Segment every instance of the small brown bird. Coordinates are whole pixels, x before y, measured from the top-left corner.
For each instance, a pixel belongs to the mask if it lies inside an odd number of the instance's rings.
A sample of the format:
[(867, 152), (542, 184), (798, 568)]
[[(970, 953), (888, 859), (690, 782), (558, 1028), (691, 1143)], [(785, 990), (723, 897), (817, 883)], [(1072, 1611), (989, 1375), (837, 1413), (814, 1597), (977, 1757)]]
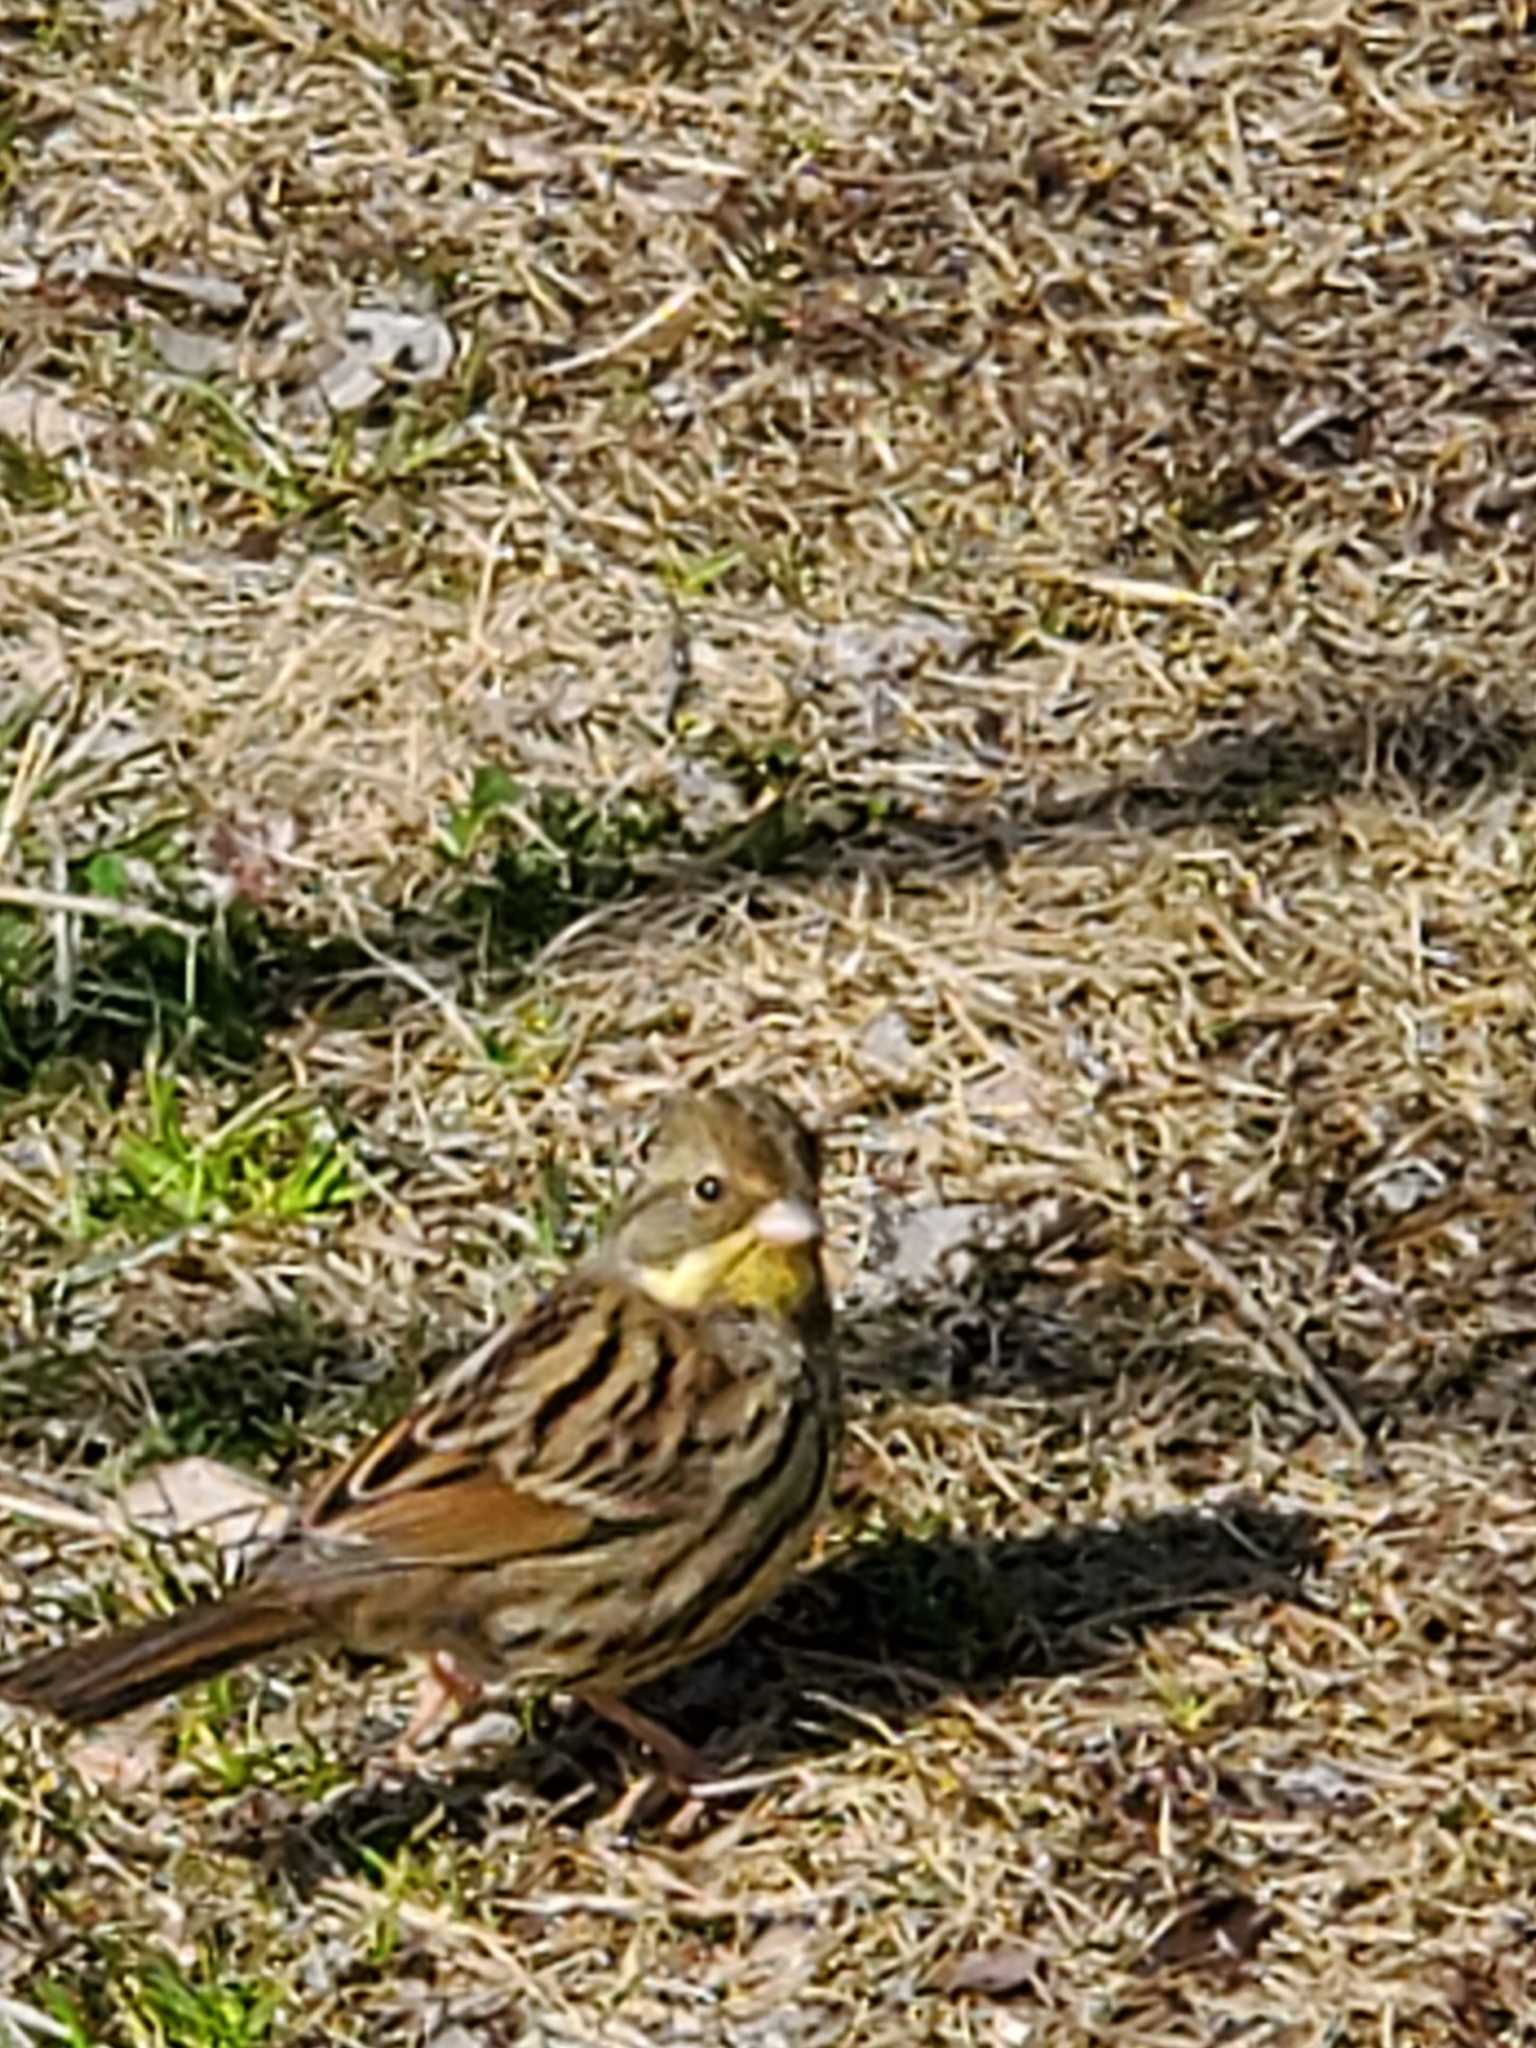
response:
[(414, 1733), (488, 1684), (569, 1691), (647, 1742), (679, 1777), (699, 1768), (693, 1753), (622, 1702), (626, 1691), (720, 1643), (781, 1588), (806, 1549), (828, 1491), (840, 1425), (840, 1393), (822, 1261), (816, 1142), (777, 1096), (741, 1085), (673, 1098), (664, 1111), (645, 1174), (599, 1252), (514, 1325), (492, 1336), (416, 1405), (317, 1484), (248, 1586), (169, 1618), (33, 1657), (0, 1674), (0, 1694), (80, 1724), (110, 1717), (283, 1645), (326, 1639), (370, 1653), (425, 1652), (432, 1675)]

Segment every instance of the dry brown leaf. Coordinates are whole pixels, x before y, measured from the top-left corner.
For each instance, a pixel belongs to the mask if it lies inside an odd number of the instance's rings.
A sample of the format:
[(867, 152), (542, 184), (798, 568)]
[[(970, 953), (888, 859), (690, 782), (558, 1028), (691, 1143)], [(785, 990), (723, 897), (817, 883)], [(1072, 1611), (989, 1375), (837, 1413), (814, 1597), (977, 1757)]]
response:
[(1197, 1901), (1180, 1910), (1151, 1942), (1140, 1964), (1147, 1972), (1215, 1964), (1232, 1970), (1252, 1958), (1278, 1917), (1248, 1896), (1232, 1894)]
[(286, 1524), (290, 1510), (284, 1496), (277, 1490), (208, 1456), (193, 1455), (149, 1468), (126, 1486), (120, 1498), (121, 1511), (136, 1526), (157, 1537), (197, 1534), (207, 1537), (226, 1553), (245, 1552), (277, 1536)]
[(103, 414), (68, 402), (55, 389), (26, 378), (18, 378), (0, 387), (0, 434), (48, 457), (86, 448), (105, 433), (112, 421)]
[(160, 1745), (153, 1737), (134, 1732), (132, 1725), (98, 1733), (69, 1745), (69, 1761), (79, 1776), (102, 1791), (121, 1794), (139, 1790), (154, 1779), (159, 1769)]
[(1001, 1943), (974, 1951), (942, 1967), (934, 1974), (930, 1988), (952, 1995), (1011, 2000), (1026, 1993), (1043, 1997), (1048, 1965), (1043, 1951), (1037, 1945), (1021, 1943)]

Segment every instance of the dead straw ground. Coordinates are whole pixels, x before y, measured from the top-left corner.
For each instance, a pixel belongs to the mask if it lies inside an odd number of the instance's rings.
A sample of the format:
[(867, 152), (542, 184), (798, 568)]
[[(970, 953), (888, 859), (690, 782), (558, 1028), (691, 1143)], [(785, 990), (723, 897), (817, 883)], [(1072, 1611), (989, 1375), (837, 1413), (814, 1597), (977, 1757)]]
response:
[[(1532, 1111), (1536, 429), (1536, 36), (1524, 5), (1403, 4), (519, 6), (21, 0), (0, 23), (0, 1401), (8, 1473), (86, 1511), (4, 1518), (7, 1649), (184, 1591), (203, 1567), (91, 1523), (134, 1471), (195, 1450), (295, 1483), (584, 1243), (659, 1092), (716, 1073), (769, 1077), (825, 1127), (854, 1390), (854, 1447), (823, 1553), (783, 1607), (655, 1702), (743, 1782), (701, 1814), (634, 1790), (645, 1759), (547, 1706), (407, 1776), (387, 1761), (409, 1679), (335, 1663), (273, 1668), (160, 1710), (82, 1773), (66, 1740), (15, 1719), (0, 1732), (0, 2032), (20, 2042), (555, 2044), (1435, 2044), (1530, 2040), (1536, 2011)], [(406, 341), (391, 367), (356, 361), (368, 321)]]

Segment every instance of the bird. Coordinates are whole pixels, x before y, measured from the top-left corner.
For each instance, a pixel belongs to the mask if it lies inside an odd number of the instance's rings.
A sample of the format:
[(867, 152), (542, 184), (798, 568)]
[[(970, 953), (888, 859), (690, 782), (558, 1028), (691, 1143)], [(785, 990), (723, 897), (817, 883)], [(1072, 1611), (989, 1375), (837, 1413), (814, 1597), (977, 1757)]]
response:
[(166, 1617), (32, 1656), (0, 1672), (0, 1697), (80, 1725), (106, 1720), (269, 1652), (307, 1643), (426, 1658), (422, 1697), (406, 1741), (417, 1740), (489, 1689), (570, 1693), (652, 1749), (672, 1777), (690, 1782), (704, 1767), (691, 1747), (628, 1704), (629, 1691), (721, 1644), (785, 1585), (806, 1552), (829, 1493), (842, 1422), (840, 1378), (822, 1250), (818, 1141), (775, 1092), (744, 1084), (681, 1092), (664, 1104), (639, 1180), (596, 1251), (516, 1321), (497, 1331), (310, 1490), (247, 1583)]

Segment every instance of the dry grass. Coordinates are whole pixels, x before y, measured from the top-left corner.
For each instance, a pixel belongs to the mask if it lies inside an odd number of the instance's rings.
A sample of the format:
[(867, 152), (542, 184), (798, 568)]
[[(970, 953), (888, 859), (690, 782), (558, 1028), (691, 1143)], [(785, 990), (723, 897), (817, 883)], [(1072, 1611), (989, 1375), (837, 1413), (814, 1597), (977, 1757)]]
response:
[[(630, 1791), (644, 1760), (551, 1708), (407, 1777), (385, 1761), (409, 1681), (398, 1672), (279, 1667), (164, 1708), (122, 1754), (133, 1785), (101, 1790), (49, 1729), (0, 1730), (0, 2033), (19, 2040), (895, 2048), (904, 2043), (1470, 2044), (1528, 2038), (1536, 1997), (1531, 1331), (1536, 382), (1536, 36), (1523, 3), (773, 6), (31, 0), (0, 22), (0, 1412), (11, 1474), (101, 1494), (159, 1456), (204, 1449), (285, 1483), (302, 1477), (575, 1251), (658, 1092), (715, 1072), (769, 1077), (826, 1127), (856, 1408), (855, 1449), (826, 1549), (791, 1600), (656, 1704), (746, 1778), (701, 1814)], [(0, 1571), (12, 1649), (152, 1598), (198, 1564), (12, 1512)], [(400, 365), (360, 376), (344, 342), (364, 308)]]

